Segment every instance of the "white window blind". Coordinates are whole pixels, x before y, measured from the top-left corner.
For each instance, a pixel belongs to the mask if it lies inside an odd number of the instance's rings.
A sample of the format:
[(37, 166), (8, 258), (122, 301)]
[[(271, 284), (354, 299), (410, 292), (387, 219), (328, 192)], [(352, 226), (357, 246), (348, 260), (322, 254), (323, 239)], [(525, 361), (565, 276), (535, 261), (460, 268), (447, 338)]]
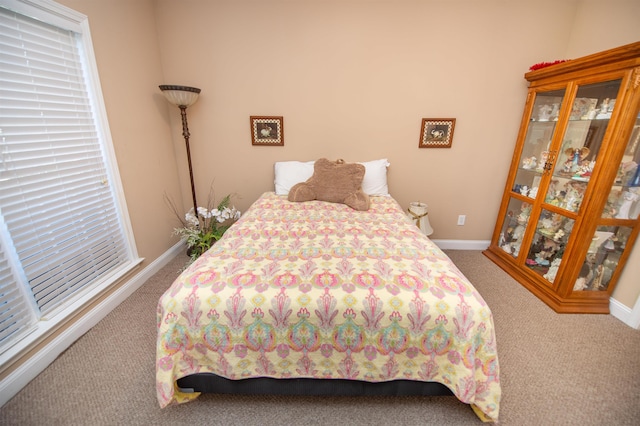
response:
[[(0, 220), (5, 226), (5, 237), (0, 239), (0, 351), (9, 338), (31, 324), (38, 318), (53, 311), (75, 296), (131, 262), (133, 258), (132, 245), (127, 236), (107, 160), (100, 122), (96, 117), (95, 97), (91, 92), (80, 34), (0, 7)], [(37, 307), (34, 315), (28, 302), (20, 301), (20, 286), (26, 286)], [(16, 253), (12, 264), (11, 257), (1, 253)], [(24, 277), (25, 282), (15, 279), (15, 275)], [(3, 325), (11, 324), (4, 333)]]
[(19, 281), (5, 252), (4, 248), (6, 244), (2, 244), (2, 238), (7, 233), (0, 229), (0, 333), (0, 344), (7, 344), (14, 341), (28, 330), (34, 324), (36, 317), (34, 312), (30, 306), (30, 301), (24, 293), (22, 288), (15, 284)]

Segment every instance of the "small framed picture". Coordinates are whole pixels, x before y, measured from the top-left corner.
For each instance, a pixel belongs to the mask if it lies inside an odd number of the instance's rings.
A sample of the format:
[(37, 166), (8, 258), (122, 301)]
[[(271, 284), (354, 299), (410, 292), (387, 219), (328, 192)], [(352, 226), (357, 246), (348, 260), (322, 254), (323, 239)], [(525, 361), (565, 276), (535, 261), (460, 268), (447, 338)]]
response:
[(251, 116), (250, 118), (252, 141), (252, 145), (263, 146), (284, 146), (283, 129), (283, 117), (271, 116)]
[(421, 132), (419, 144), (419, 148), (451, 148), (456, 118), (438, 118), (434, 119), (424, 118), (422, 120)]

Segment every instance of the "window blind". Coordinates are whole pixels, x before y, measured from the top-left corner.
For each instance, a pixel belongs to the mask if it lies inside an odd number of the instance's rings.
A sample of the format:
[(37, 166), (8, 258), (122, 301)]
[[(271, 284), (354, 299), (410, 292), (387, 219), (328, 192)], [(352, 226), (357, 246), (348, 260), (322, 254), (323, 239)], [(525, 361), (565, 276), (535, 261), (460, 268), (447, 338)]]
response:
[(17, 339), (22, 333), (26, 332), (36, 319), (29, 305), (29, 301), (22, 292), (20, 287), (16, 286), (17, 280), (5, 253), (4, 246), (0, 239), (0, 347)]
[[(38, 311), (35, 317), (46, 314), (62, 305), (79, 291), (88, 287), (130, 261), (132, 257), (109, 176), (99, 122), (96, 118), (81, 49), (80, 34), (20, 14), (0, 7), (0, 145), (0, 215), (8, 233), (2, 241), (4, 252), (16, 253), (17, 261), (12, 266), (24, 276)], [(7, 257), (0, 257), (0, 324), (5, 321), (28, 324), (30, 320), (29, 303), (23, 303), (23, 309), (11, 295), (19, 293), (20, 282), (13, 280), (4, 266)], [(0, 326), (0, 350), (3, 333)]]

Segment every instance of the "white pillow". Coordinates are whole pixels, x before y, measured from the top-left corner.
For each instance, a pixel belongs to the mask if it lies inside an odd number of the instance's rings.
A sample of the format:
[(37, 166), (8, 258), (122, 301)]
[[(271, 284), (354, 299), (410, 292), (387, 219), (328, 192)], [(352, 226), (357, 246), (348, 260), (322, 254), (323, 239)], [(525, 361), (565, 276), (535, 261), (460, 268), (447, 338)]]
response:
[[(288, 195), (292, 186), (298, 183), (307, 181), (314, 174), (314, 165), (315, 161), (302, 162), (298, 161), (275, 162), (275, 193), (278, 195)], [(387, 159), (381, 159), (372, 161), (358, 163), (365, 166), (366, 171), (362, 184), (362, 188), (365, 193), (371, 196), (389, 196), (387, 181), (387, 168), (390, 164)]]
[(365, 193), (371, 196), (389, 196), (387, 181), (387, 168), (390, 164), (386, 158), (378, 160), (359, 163), (364, 165), (366, 170), (362, 184), (362, 188)]
[(314, 165), (315, 161), (304, 162), (296, 161), (275, 162), (275, 193), (278, 195), (288, 195), (291, 187), (298, 183), (307, 181), (314, 174)]

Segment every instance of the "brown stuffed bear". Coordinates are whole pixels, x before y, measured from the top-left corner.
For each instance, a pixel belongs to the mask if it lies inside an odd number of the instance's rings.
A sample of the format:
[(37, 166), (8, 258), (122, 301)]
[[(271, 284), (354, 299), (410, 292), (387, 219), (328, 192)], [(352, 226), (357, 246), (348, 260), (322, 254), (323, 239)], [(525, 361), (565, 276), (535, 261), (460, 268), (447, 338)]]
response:
[(318, 200), (336, 203), (342, 203), (358, 211), (365, 211), (369, 209), (370, 203), (369, 196), (362, 189), (362, 183), (366, 170), (364, 165), (355, 163), (349, 164), (340, 159), (334, 162), (322, 157), (314, 163), (314, 174), (305, 182), (298, 183), (291, 188), (288, 195), (288, 201), (299, 202)]

